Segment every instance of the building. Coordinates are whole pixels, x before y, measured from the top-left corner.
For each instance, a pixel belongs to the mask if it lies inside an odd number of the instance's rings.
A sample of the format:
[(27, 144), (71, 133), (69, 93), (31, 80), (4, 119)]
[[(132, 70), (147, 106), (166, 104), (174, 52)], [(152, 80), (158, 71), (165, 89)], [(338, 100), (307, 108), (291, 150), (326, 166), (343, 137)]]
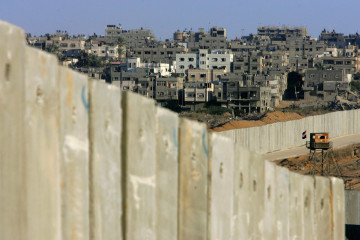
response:
[(142, 29), (127, 30), (123, 30), (121, 26), (111, 25), (107, 25), (105, 29), (105, 37), (108, 38), (123, 38), (125, 41), (128, 48), (142, 47), (146, 46), (151, 43), (156, 41), (156, 37), (155, 36), (152, 32), (151, 30), (140, 28)]
[(268, 36), (271, 38), (281, 38), (286, 39), (286, 37), (290, 35), (294, 35), (302, 37), (308, 36), (308, 29), (305, 27), (289, 27), (265, 26), (259, 26), (257, 30), (257, 34), (261, 36)]
[(229, 73), (231, 70), (233, 59), (233, 54), (228, 50), (215, 50), (211, 51), (202, 49), (200, 49), (198, 53), (194, 53), (176, 54), (176, 72), (182, 75), (186, 74), (188, 69), (217, 69), (224, 70)]
[(310, 69), (305, 71), (304, 84), (303, 88), (304, 94), (304, 99), (310, 100), (334, 101), (337, 96), (341, 95), (343, 96), (347, 96), (347, 94), (350, 89), (350, 83), (352, 78), (352, 74), (346, 74), (344, 70), (320, 70)]

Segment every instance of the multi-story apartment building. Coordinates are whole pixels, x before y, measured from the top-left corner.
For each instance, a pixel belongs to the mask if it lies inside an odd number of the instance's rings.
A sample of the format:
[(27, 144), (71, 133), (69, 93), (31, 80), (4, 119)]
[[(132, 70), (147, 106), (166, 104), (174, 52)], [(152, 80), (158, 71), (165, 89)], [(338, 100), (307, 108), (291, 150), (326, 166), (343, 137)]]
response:
[(352, 74), (346, 74), (344, 70), (320, 70), (310, 69), (305, 71), (304, 84), (303, 91), (304, 89), (304, 98), (307, 99), (328, 101), (332, 101), (336, 99), (336, 96), (341, 95), (346, 95), (350, 89), (350, 83), (352, 78)]
[(268, 36), (271, 38), (278, 38), (280, 37), (285, 39), (287, 37), (285, 36), (294, 35), (303, 37), (308, 36), (308, 29), (305, 27), (287, 27), (267, 26), (260, 26), (259, 28), (258, 26), (257, 34), (261, 36)]
[(190, 52), (195, 52), (201, 49), (208, 49), (212, 50), (221, 49), (227, 49), (226, 28), (212, 27), (209, 32), (205, 32), (203, 28), (200, 28), (198, 32), (186, 31), (180, 32), (180, 30), (174, 33), (174, 40), (178, 42), (187, 42)]
[(151, 30), (140, 28), (142, 29), (127, 30), (123, 30), (121, 26), (111, 25), (107, 25), (105, 29), (105, 37), (110, 38), (116, 38), (116, 39), (120, 37), (124, 39), (128, 48), (142, 47), (146, 46), (146, 45), (156, 41), (156, 37), (155, 36), (152, 32)]
[(142, 62), (147, 62), (152, 63), (150, 62), (163, 63), (174, 63), (172, 62), (176, 60), (176, 55), (179, 54), (186, 53), (187, 49), (181, 46), (173, 47), (168, 47), (165, 45), (157, 45), (159, 46), (149, 47), (133, 48), (131, 52), (130, 53), (131, 57), (140, 58)]
[(360, 57), (356, 56), (354, 57), (335, 57), (328, 56), (320, 58), (315, 62), (317, 62), (321, 63), (324, 67), (326, 69), (340, 70), (344, 70), (345, 75), (346, 74), (354, 74), (359, 72), (360, 68)]
[(180, 74), (185, 75), (188, 69), (219, 69), (224, 70), (230, 73), (233, 60), (233, 55), (230, 51), (226, 50), (214, 50), (210, 52), (204, 49), (200, 49), (198, 53), (194, 53), (178, 54), (176, 56), (176, 72)]

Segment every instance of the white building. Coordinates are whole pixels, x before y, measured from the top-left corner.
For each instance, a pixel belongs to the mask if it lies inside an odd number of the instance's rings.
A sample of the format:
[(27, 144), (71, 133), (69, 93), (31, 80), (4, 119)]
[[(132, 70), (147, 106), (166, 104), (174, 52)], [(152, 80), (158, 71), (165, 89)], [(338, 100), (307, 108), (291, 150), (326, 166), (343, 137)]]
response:
[(146, 68), (150, 69), (150, 72), (155, 74), (159, 74), (162, 76), (170, 76), (172, 72), (173, 74), (175, 71), (174, 65), (171, 65), (167, 63), (142, 63), (140, 60), (140, 58), (128, 58), (127, 63), (128, 64), (127, 69), (128, 71), (132, 71), (136, 69), (137, 68)]
[(119, 50), (118, 45), (110, 46), (105, 44), (101, 45), (96, 44), (92, 44), (90, 49), (91, 53), (96, 55), (100, 57), (109, 58), (117, 58), (119, 57), (118, 48)]
[(231, 68), (231, 64), (233, 61), (233, 54), (228, 50), (214, 50), (209, 53), (207, 49), (200, 49), (198, 53), (192, 53), (176, 54), (176, 72), (181, 74), (185, 74), (188, 69), (222, 69), (227, 71), (225, 72), (230, 72)]

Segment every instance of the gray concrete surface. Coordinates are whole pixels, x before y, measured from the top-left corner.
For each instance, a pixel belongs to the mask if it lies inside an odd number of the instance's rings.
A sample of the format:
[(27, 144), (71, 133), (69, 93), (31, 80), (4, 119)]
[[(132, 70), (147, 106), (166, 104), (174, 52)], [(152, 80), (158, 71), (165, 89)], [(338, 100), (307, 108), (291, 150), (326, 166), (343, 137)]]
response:
[(161, 239), (176, 240), (178, 233), (178, 221), (177, 217), (178, 213), (178, 180), (179, 164), (178, 160), (179, 140), (179, 120), (178, 115), (164, 108), (157, 108), (156, 115), (156, 196), (156, 209), (157, 207), (156, 229), (157, 239)]
[(124, 239), (130, 240), (145, 239), (153, 240), (156, 239), (156, 136), (155, 103), (152, 99), (145, 98), (130, 92), (123, 92), (122, 99), (123, 118), (122, 145), (122, 161), (123, 207), (123, 225)]
[(119, 89), (113, 86), (94, 80), (90, 80), (89, 89), (89, 113), (90, 117), (89, 122), (90, 126), (89, 131), (91, 141), (90, 142), (90, 236), (90, 240), (103, 239), (115, 240), (122, 239), (121, 218), (122, 213), (121, 196), (121, 128), (122, 124), (121, 97)]

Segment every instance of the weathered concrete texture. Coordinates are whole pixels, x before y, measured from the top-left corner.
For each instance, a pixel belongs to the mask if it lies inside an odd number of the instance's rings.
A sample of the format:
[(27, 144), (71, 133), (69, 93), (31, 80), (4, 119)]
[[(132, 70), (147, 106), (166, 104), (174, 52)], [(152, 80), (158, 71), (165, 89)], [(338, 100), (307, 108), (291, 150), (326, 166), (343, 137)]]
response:
[(303, 239), (315, 239), (315, 218), (314, 220), (315, 212), (315, 180), (313, 176), (302, 176), (303, 188), (303, 205), (304, 213), (303, 218), (304, 216), (303, 231), (302, 229), (303, 235)]
[(332, 204), (330, 197), (331, 195), (330, 189), (331, 190), (330, 182), (329, 178), (316, 176), (315, 179), (315, 217), (314, 215), (315, 223), (315, 235), (317, 240), (325, 240), (331, 239), (332, 235), (332, 221), (333, 221), (331, 204)]
[(290, 203), (290, 210), (289, 214), (290, 214), (289, 218), (290, 226), (289, 231), (290, 239), (304, 239), (303, 234), (304, 215), (303, 184), (303, 175), (294, 172), (290, 172), (289, 177), (290, 175), (290, 195), (289, 199)]
[(356, 225), (360, 225), (360, 191), (351, 190), (347, 190), (346, 192), (345, 190), (345, 223), (348, 224)]
[(89, 154), (88, 131), (88, 84), (87, 77), (71, 70), (67, 68), (60, 67), (59, 75), (60, 111), (61, 164), (62, 212), (62, 235), (63, 239), (89, 239)]
[(251, 239), (261, 239), (261, 236), (263, 236), (264, 228), (264, 183), (265, 175), (264, 164), (264, 160), (261, 155), (251, 152), (250, 155), (250, 162), (249, 166), (250, 168), (249, 185), (250, 183), (249, 190), (249, 195), (248, 195), (250, 203), (249, 207), (250, 209), (250, 223), (249, 225), (250, 229), (250, 233)]
[(233, 201), (234, 161), (234, 147), (232, 139), (220, 135), (216, 133), (209, 134), (209, 162), (210, 168), (209, 191), (209, 214), (208, 225), (209, 233), (208, 239), (218, 240), (219, 239), (232, 239), (232, 227)]
[(179, 156), (179, 227), (178, 238), (183, 240), (190, 239), (196, 240), (200, 239), (207, 240), (207, 230), (208, 190), (208, 140), (206, 126), (197, 122), (184, 119), (180, 119), (180, 138), (179, 145), (180, 149)]
[(177, 239), (178, 225), (178, 174), (179, 168), (178, 170), (179, 132), (179, 120), (178, 115), (164, 108), (157, 108), (156, 115), (156, 193), (156, 209), (157, 207), (156, 229), (157, 239), (175, 240)]
[(276, 214), (277, 210), (276, 205), (276, 166), (273, 162), (265, 161), (265, 172), (264, 195), (264, 233), (263, 235), (264, 239), (277, 239), (277, 227)]
[[(222, 132), (220, 134), (225, 135), (229, 132), (234, 132), (236, 137), (241, 145), (252, 151), (262, 153), (266, 153), (304, 145), (307, 140), (309, 140), (309, 133), (314, 132), (329, 132), (331, 138), (333, 138), (349, 134), (356, 134), (360, 132), (360, 127), (358, 123), (360, 112), (359, 110), (351, 110), (347, 111), (335, 112), (322, 115), (311, 116), (297, 120), (283, 122), (279, 122), (262, 126), (239, 129)], [(302, 138), (302, 132), (306, 130), (307, 132), (307, 139), (303, 139)]]
[(234, 150), (234, 185), (234, 210), (233, 217), (234, 221), (233, 228), (233, 239), (250, 239), (250, 231), (249, 227), (250, 221), (249, 221), (251, 213), (249, 206), (251, 204), (248, 196), (250, 189), (250, 153), (246, 148), (242, 147), (237, 144), (237, 139), (235, 139)]
[(130, 240), (145, 239), (151, 240), (156, 239), (156, 175), (156, 140), (155, 103), (154, 101), (129, 92), (123, 92), (122, 99), (123, 115), (122, 159), (123, 163), (122, 167), (123, 175), (123, 209), (124, 213), (123, 224), (124, 239)]
[(58, 79), (58, 66), (56, 57), (52, 55), (27, 47), (25, 50), (25, 88), (26, 107), (25, 124), (25, 136), (26, 140), (25, 149), (25, 158), (27, 161), (26, 167), (27, 217), (28, 230), (27, 235), (28, 239), (58, 239), (62, 239), (61, 234), (61, 219), (60, 156), (60, 136), (59, 121), (60, 117), (59, 108)]
[(290, 229), (289, 217), (290, 207), (290, 190), (289, 169), (281, 167), (276, 167), (276, 206), (277, 212), (276, 216), (278, 240), (285, 240), (289, 239)]
[(343, 240), (345, 235), (345, 197), (343, 180), (338, 178), (332, 177), (330, 178), (331, 186), (331, 196), (330, 198), (332, 210), (332, 215), (333, 219), (332, 224), (332, 235), (333, 233), (332, 239), (337, 240)]
[(0, 131), (1, 140), (0, 149), (0, 232), (0, 239), (5, 240), (11, 240), (16, 239), (21, 240), (26, 239), (27, 218), (26, 213), (27, 208), (26, 193), (26, 170), (25, 147), (26, 144), (24, 135), (25, 124), (24, 120), (25, 110), (25, 89), (24, 74), (25, 70), (24, 59), (25, 49), (24, 34), (23, 30), (0, 20), (0, 110), (0, 120), (1, 118)]
[(90, 151), (90, 239), (106, 239), (113, 240), (122, 238), (121, 227), (121, 154), (120, 150), (121, 144), (121, 119), (122, 115), (121, 110), (121, 97), (119, 88), (94, 80), (90, 80), (89, 89), (89, 111), (90, 117), (89, 121)]

